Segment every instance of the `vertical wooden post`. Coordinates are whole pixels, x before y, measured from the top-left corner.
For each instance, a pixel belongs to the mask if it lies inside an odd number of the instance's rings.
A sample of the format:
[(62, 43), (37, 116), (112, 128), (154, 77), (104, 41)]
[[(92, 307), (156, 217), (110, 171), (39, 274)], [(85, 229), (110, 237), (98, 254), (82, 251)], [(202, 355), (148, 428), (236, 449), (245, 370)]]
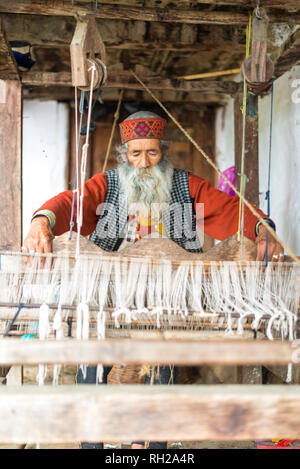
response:
[(0, 207), (0, 218), (2, 221), (0, 225), (0, 248), (6, 250), (19, 250), (22, 240), (22, 219), (21, 214), (22, 194), (21, 153), (21, 124), (22, 120), (21, 115), (22, 108), (21, 87), (21, 83), (17, 80), (0, 80), (0, 185), (2, 192)]
[[(258, 148), (258, 99), (256, 95), (253, 99), (251, 111), (256, 113), (253, 115), (246, 114), (245, 137), (244, 175), (246, 175), (245, 198), (259, 207), (259, 171)], [(242, 112), (243, 100), (243, 92), (239, 92), (235, 97), (234, 110), (235, 154), (235, 173), (236, 187), (240, 190), (241, 159), (242, 155), (243, 131), (243, 116)], [(262, 384), (262, 366), (240, 366), (238, 369), (238, 381), (242, 384)]]
[[(215, 112), (211, 109), (207, 109), (201, 117), (196, 115), (193, 116), (194, 120), (195, 140), (199, 143), (201, 148), (215, 161)], [(218, 181), (217, 174), (215, 171), (198, 151), (193, 147), (193, 173), (209, 181), (214, 187), (217, 186)], [(215, 240), (205, 233), (204, 235), (203, 252), (214, 246)]]
[[(245, 198), (250, 202), (259, 205), (259, 175), (258, 152), (258, 99), (257, 96), (253, 98), (253, 105), (252, 109), (256, 113), (252, 116), (246, 114), (245, 145), (244, 173), (247, 178), (245, 190)], [(243, 133), (243, 116), (242, 112), (243, 100), (243, 93), (239, 92), (235, 97), (234, 112), (235, 149), (236, 184), (239, 189), (240, 182), (241, 164)]]

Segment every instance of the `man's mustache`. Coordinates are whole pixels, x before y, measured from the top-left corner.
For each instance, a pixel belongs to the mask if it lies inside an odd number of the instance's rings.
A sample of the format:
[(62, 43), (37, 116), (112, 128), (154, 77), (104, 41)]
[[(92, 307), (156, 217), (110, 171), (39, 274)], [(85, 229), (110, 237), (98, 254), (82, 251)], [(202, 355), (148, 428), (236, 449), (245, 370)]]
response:
[(152, 168), (138, 168), (138, 170), (136, 174), (139, 177), (145, 177), (143, 176), (153, 177), (153, 173)]

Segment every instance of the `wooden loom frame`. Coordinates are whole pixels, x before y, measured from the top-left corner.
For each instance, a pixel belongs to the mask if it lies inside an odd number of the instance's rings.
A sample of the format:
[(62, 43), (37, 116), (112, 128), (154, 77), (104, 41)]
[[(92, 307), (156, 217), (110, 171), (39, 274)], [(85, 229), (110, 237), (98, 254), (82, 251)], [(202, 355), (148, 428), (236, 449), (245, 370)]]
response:
[[(129, 440), (137, 438), (173, 441), (226, 440), (241, 440), (271, 438), (286, 435), (295, 439), (299, 433), (300, 386), (270, 385), (242, 385), (186, 385), (164, 386), (125, 385), (117, 386), (110, 385), (57, 386), (12, 386), (0, 388), (0, 395), (2, 406), (2, 423), (0, 429), (0, 441), (11, 443), (37, 442), (44, 443), (62, 443), (78, 441), (108, 441)], [(131, 363), (144, 360), (151, 364), (171, 362), (190, 365), (225, 364), (290, 364), (296, 350), (290, 342), (248, 341), (176, 341), (168, 343), (164, 341), (74, 341), (22, 341), (6, 339), (0, 341), (0, 364), (36, 364), (42, 360), (48, 363), (101, 362), (111, 364), (117, 361)], [(120, 415), (126, 421), (126, 425), (121, 424)]]
[[(171, 441), (184, 440), (239, 440), (285, 436), (297, 438), (299, 434), (300, 396), (300, 386), (273, 386), (211, 386), (201, 385), (164, 387), (160, 386), (79, 386), (40, 387), (15, 385), (15, 387), (0, 387), (1, 411), (0, 441), (15, 443), (32, 442), (60, 442), (90, 440), (125, 439), (139, 438)], [(151, 341), (147, 340), (141, 341), (63, 341), (16, 341), (12, 339), (0, 340), (0, 366), (13, 366), (12, 371), (25, 364), (54, 363), (72, 364), (77, 363), (105, 363), (110, 364), (119, 362), (136, 363), (140, 361), (154, 364), (170, 362), (181, 365), (239, 364), (248, 366), (265, 364), (281, 366), (286, 365), (292, 361), (295, 350), (291, 342), (245, 341)], [(14, 163), (15, 172), (11, 179), (20, 177), (21, 148), (20, 141), (21, 118), (18, 114), (18, 126), (14, 126), (9, 116), (4, 124), (7, 132), (13, 128), (16, 132), (16, 148), (5, 145), (10, 164)], [(7, 113), (7, 107), (21, 110), (21, 84), (17, 73), (8, 88), (8, 96), (14, 100), (0, 103)], [(8, 249), (18, 246), (21, 230), (19, 225), (15, 231), (9, 226), (15, 237)], [(119, 418), (121, 414), (127, 425), (120, 425)], [(16, 199), (20, 198), (17, 187)], [(149, 418), (146, 424), (145, 415)]]

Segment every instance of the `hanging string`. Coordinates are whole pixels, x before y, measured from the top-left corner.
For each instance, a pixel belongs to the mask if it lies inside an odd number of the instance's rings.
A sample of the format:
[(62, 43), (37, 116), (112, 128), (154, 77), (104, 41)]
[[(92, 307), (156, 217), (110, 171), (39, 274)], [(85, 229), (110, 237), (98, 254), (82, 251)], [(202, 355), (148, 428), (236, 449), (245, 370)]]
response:
[[(269, 143), (269, 149), (268, 170), (268, 188), (267, 190), (265, 199), (267, 200), (267, 216), (269, 219), (270, 215), (270, 191), (271, 177), (270, 179), (271, 173), (271, 165), (272, 143), (272, 138), (273, 116), (273, 105), (274, 87), (273, 78), (272, 76), (271, 91), (271, 101), (270, 118), (270, 122)], [(268, 230), (266, 233), (266, 249), (265, 262), (267, 266), (268, 264)]]
[(107, 149), (103, 166), (102, 171), (103, 172), (105, 172), (109, 156), (113, 138), (117, 121), (119, 118), (119, 113), (122, 100), (124, 91), (123, 88), (120, 92), (118, 103), (116, 111), (114, 115), (114, 119), (109, 142)]
[[(78, 208), (79, 194), (78, 182), (79, 180), (79, 159), (80, 139), (82, 124), (84, 104), (85, 95), (85, 91), (81, 92), (80, 102), (79, 109), (80, 114), (80, 118), (79, 129), (78, 126), (78, 106), (77, 87), (75, 87), (75, 126), (76, 132), (75, 130), (76, 159), (76, 163), (74, 179), (73, 192), (72, 204), (70, 222), (70, 226), (69, 239), (72, 240), (72, 232), (74, 225), (74, 218), (75, 198), (77, 194), (77, 206)], [(77, 214), (77, 220), (78, 218), (78, 212)]]
[(208, 155), (197, 143), (193, 138), (176, 119), (161, 102), (140, 78), (136, 74), (132, 69), (131, 72), (136, 79), (143, 87), (149, 94), (159, 105), (186, 137), (199, 152), (214, 169), (220, 177), (221, 175), (225, 181), (238, 197), (242, 197), (245, 204), (251, 212), (272, 235), (275, 240), (285, 249), (290, 256), (296, 263), (300, 264), (300, 261), (295, 254), (278, 236), (274, 229), (266, 222), (252, 205), (247, 200), (225, 175), (224, 175), (213, 161)]
[(78, 212), (77, 225), (77, 233), (78, 233), (76, 245), (76, 259), (79, 255), (80, 247), (80, 233), (83, 220), (83, 207), (84, 191), (84, 187), (86, 176), (86, 170), (87, 158), (89, 143), (90, 126), (91, 118), (92, 105), (92, 101), (94, 86), (94, 81), (96, 68), (94, 62), (90, 62), (92, 63), (89, 71), (91, 70), (91, 77), (90, 92), (88, 108), (88, 113), (87, 122), (86, 129), (87, 127), (86, 134), (86, 140), (82, 148), (81, 171), (81, 186), (80, 203), (77, 203)]
[[(243, 105), (242, 112), (243, 116), (242, 139), (242, 146), (240, 178), (240, 192), (244, 197), (245, 193), (246, 177), (244, 173), (245, 148), (246, 123), (246, 110), (247, 102), (246, 104), (247, 96), (247, 92), (246, 81), (244, 77), (243, 90)], [(238, 230), (237, 235), (238, 241), (241, 241), (241, 259), (243, 259), (244, 223), (244, 203), (241, 197), (239, 200)]]

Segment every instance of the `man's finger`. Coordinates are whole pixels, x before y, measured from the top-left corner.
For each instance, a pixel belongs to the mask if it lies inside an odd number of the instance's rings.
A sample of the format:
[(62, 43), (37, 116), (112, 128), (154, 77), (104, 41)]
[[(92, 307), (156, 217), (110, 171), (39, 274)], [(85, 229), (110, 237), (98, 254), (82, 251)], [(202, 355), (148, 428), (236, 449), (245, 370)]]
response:
[[(35, 241), (31, 240), (26, 240), (26, 242), (24, 242), (24, 246), (21, 247), (22, 252), (26, 252), (30, 254), (34, 254), (36, 251), (36, 245)], [(24, 259), (23, 258), (25, 264), (28, 264), (30, 260), (31, 256), (25, 256)]]
[(280, 252), (279, 255), (279, 262), (284, 262), (284, 257), (285, 257), (283, 252)]
[[(257, 243), (257, 255), (256, 260), (259, 261), (264, 261), (266, 256), (266, 251), (267, 245), (266, 241), (259, 241), (261, 242)], [(275, 248), (274, 244), (268, 243), (268, 260), (271, 260), (274, 252)]]

